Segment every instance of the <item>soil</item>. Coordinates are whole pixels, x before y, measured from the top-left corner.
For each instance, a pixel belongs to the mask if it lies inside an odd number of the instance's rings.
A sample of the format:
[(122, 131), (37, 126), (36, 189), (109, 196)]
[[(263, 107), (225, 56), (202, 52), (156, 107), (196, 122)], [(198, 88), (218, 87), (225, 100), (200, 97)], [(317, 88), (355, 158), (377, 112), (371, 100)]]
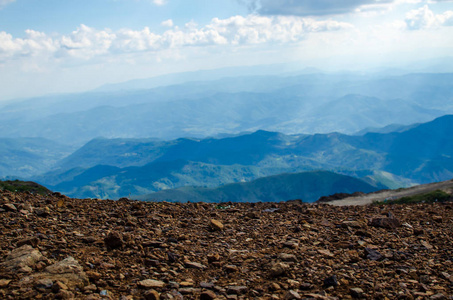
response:
[(122, 199), (117, 201), (82, 199), (71, 199), (59, 194), (53, 194), (47, 196), (0, 191), (0, 299), (297, 299), (453, 299), (453, 203), (375, 206), (371, 205), (341, 207), (325, 204), (306, 204), (296, 201), (281, 203), (225, 203), (220, 205), (203, 203), (148, 203)]

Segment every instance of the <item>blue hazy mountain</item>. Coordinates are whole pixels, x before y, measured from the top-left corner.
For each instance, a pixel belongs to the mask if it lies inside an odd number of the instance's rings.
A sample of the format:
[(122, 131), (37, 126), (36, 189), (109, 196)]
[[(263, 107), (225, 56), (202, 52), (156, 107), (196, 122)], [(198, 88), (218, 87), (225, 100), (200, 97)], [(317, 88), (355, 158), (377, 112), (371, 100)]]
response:
[(157, 138), (166, 140), (184, 137), (208, 137), (222, 133), (231, 134), (248, 131), (253, 132), (260, 129), (288, 134), (303, 133), (307, 134), (337, 132), (350, 134), (368, 127), (381, 127), (396, 123), (403, 125), (426, 122), (444, 114), (453, 113), (453, 87), (453, 74), (412, 74), (395, 76), (350, 74), (312, 74), (249, 76), (189, 82), (174, 85), (146, 88), (146, 84), (139, 89), (123, 90), (96, 91), (79, 94), (57, 95), (11, 102), (0, 106), (0, 137), (41, 137), (60, 142), (79, 146), (97, 137), (116, 138)]
[(338, 133), (307, 135), (289, 135), (261, 130), (253, 133), (223, 138), (190, 139), (184, 138), (168, 141), (129, 139), (95, 139), (55, 165), (55, 170), (35, 179), (56, 190), (78, 197), (106, 197), (115, 198), (131, 195), (137, 195), (186, 186), (214, 187), (228, 183), (248, 181), (277, 174), (313, 170), (331, 170), (344, 175), (352, 175), (356, 177), (367, 177), (367, 181), (376, 185), (383, 184), (389, 187), (395, 187), (418, 183), (425, 183), (453, 178), (453, 138), (450, 133), (453, 128), (453, 115), (446, 115), (430, 122), (412, 126), (401, 132), (383, 133), (370, 133), (360, 136), (355, 136)]
[(41, 138), (0, 138), (0, 177), (5, 177), (9, 176), (14, 177), (27, 177), (48, 171), (55, 165), (55, 163), (72, 152), (74, 148), (59, 144), (53, 141)]

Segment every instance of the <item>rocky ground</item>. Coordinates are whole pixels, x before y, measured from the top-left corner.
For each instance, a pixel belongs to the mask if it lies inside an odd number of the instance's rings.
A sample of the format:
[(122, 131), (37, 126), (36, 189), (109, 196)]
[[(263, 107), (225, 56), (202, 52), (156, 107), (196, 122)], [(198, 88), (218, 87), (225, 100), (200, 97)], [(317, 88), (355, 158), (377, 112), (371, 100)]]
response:
[(147, 203), (126, 200), (110, 201), (70, 199), (62, 195), (38, 196), (0, 191), (0, 299), (346, 299), (355, 298), (378, 299), (453, 299), (453, 203), (435, 204), (336, 207), (325, 204), (311, 205), (298, 202), (253, 204)]

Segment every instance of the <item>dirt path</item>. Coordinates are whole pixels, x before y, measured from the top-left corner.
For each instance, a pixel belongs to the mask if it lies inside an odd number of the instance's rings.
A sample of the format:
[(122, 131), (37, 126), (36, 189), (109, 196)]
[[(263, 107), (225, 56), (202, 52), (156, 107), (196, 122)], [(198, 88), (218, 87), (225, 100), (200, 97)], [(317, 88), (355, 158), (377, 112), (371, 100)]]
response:
[(391, 190), (385, 190), (373, 193), (368, 194), (363, 196), (345, 198), (340, 200), (336, 200), (328, 203), (329, 204), (337, 206), (356, 205), (363, 205), (370, 204), (374, 201), (382, 201), (389, 198), (393, 199), (397, 199), (402, 197), (425, 193), (436, 190), (442, 190), (450, 194), (453, 194), (453, 180), (449, 180), (442, 182), (420, 185), (405, 189)]

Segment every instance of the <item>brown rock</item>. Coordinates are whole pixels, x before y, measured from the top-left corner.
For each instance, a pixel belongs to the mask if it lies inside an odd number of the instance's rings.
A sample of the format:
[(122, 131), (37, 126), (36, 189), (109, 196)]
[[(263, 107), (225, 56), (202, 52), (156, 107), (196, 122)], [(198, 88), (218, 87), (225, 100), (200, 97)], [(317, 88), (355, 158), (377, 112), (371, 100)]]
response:
[(243, 294), (247, 292), (247, 287), (245, 286), (229, 286), (227, 289), (227, 294), (231, 294), (238, 295)]
[(283, 253), (279, 253), (278, 258), (282, 260), (282, 261), (289, 262), (296, 262), (298, 261), (296, 256), (293, 254)]
[(302, 296), (300, 294), (293, 290), (290, 290), (285, 294), (284, 299), (287, 300), (298, 299), (302, 299)]
[(278, 262), (279, 263), (275, 263), (271, 266), (270, 273), (271, 277), (278, 277), (284, 275), (288, 271), (290, 267), (287, 264)]
[(444, 294), (440, 293), (433, 295), (428, 299), (433, 300), (446, 300), (448, 299)]
[(6, 203), (8, 204), (5, 204), (2, 206), (5, 211), (17, 211), (17, 209), (15, 205), (11, 203)]
[(378, 261), (379, 261), (385, 258), (377, 251), (377, 250), (369, 248), (365, 248), (365, 253), (367, 258), (371, 260)]
[(342, 227), (348, 227), (357, 228), (361, 228), (365, 226), (360, 222), (358, 221), (344, 221), (341, 223)]
[(2, 279), (0, 279), (0, 288), (4, 288), (7, 287), (12, 280)]
[(375, 218), (371, 220), (369, 225), (375, 227), (379, 227), (389, 229), (394, 229), (401, 226), (401, 223), (396, 218), (392, 217), (384, 217), (380, 218)]
[(36, 264), (38, 262), (45, 259), (39, 250), (33, 248), (29, 245), (24, 245), (15, 249), (9, 253), (5, 260), (2, 264), (5, 268), (10, 270), (14, 269), (27, 268), (33, 268)]
[(215, 231), (220, 231), (224, 229), (224, 225), (219, 221), (214, 219), (211, 219), (209, 224), (211, 229)]
[(99, 273), (94, 271), (87, 271), (86, 274), (91, 281), (95, 281), (99, 280), (102, 276), (103, 275)]
[(124, 242), (120, 233), (116, 232), (110, 232), (104, 240), (105, 245), (109, 251), (110, 250), (116, 249), (122, 247)]
[(319, 252), (319, 253), (324, 255), (325, 256), (330, 257), (334, 257), (334, 254), (327, 249), (322, 249), (317, 251)]
[(326, 287), (327, 288), (332, 286), (335, 287), (339, 285), (337, 278), (337, 276), (335, 275), (331, 275), (333, 276), (330, 276), (325, 279), (324, 280), (324, 287)]
[(206, 266), (200, 263), (194, 262), (185, 262), (185, 266), (188, 268), (201, 269), (205, 269), (206, 267)]
[(45, 217), (49, 216), (51, 212), (49, 207), (43, 207), (45, 208), (40, 208), (35, 210), (34, 212), (37, 216), (41, 217)]
[(61, 290), (56, 294), (55, 295), (55, 299), (74, 299), (74, 294), (72, 292), (65, 290)]
[(52, 287), (53, 292), (57, 293), (58, 292), (62, 290), (67, 290), (69, 289), (68, 286), (60, 281), (56, 281)]
[(202, 292), (200, 296), (200, 300), (212, 300), (217, 299), (217, 296), (213, 291), (210, 290)]
[(160, 299), (160, 295), (156, 290), (152, 289), (151, 290), (147, 290), (144, 294), (144, 298), (147, 300), (158, 300)]
[(61, 261), (49, 266), (45, 268), (44, 272), (35, 274), (31, 277), (36, 281), (44, 279), (49, 279), (53, 281), (60, 281), (65, 284), (69, 288), (77, 287), (81, 288), (85, 286), (89, 283), (89, 279), (78, 262), (72, 257), (68, 257)]
[(235, 265), (225, 265), (224, 268), (226, 272), (234, 272), (238, 271), (238, 267)]
[(352, 297), (356, 298), (360, 298), (364, 297), (364, 291), (360, 288), (350, 288), (350, 293)]
[(33, 237), (29, 238), (23, 239), (17, 242), (16, 245), (18, 247), (20, 247), (24, 245), (29, 245), (33, 247), (37, 247), (39, 243), (39, 239), (35, 237)]
[(150, 279), (146, 279), (139, 282), (137, 284), (140, 288), (151, 289), (157, 288), (161, 288), (165, 287), (166, 284), (164, 282), (157, 280)]

